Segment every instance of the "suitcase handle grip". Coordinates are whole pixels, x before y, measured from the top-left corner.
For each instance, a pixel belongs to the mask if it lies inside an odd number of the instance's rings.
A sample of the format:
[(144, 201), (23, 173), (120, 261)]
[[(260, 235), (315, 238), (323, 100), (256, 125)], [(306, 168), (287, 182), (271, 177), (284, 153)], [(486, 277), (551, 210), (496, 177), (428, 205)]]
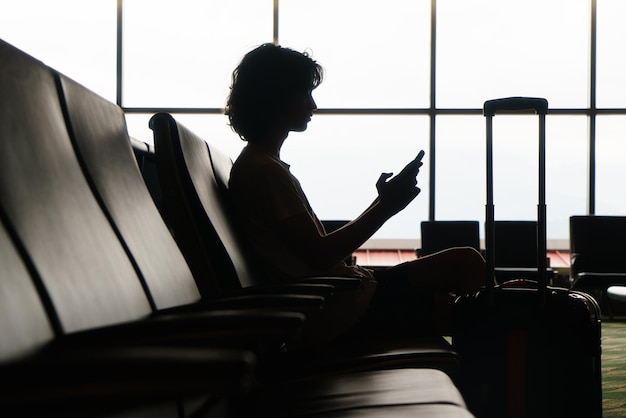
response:
[(520, 111), (533, 110), (538, 114), (548, 114), (548, 104), (547, 100), (543, 98), (521, 97), (509, 97), (507, 98), (496, 99), (485, 101), (483, 108), (483, 112), (484, 116), (494, 116), (499, 111), (519, 112)]
[(539, 283), (535, 280), (525, 279), (511, 279), (500, 284), (499, 287), (502, 288), (525, 288), (536, 289), (539, 287)]

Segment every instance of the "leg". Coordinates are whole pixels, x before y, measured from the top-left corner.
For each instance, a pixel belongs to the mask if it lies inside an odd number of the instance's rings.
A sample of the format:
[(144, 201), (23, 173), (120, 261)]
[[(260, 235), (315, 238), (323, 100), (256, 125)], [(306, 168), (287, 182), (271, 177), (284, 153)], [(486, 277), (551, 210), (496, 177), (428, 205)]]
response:
[(407, 263), (407, 271), (410, 283), (417, 288), (427, 288), (442, 292), (464, 293), (478, 289), (485, 284), (485, 261), (478, 251), (470, 247), (457, 247), (444, 250), (434, 254), (422, 257), (414, 261)]
[(447, 334), (450, 328), (454, 298), (451, 292), (461, 293), (478, 289), (484, 284), (485, 264), (481, 254), (469, 247), (457, 247), (386, 269), (375, 271), (378, 286), (370, 303), (368, 311), (350, 335), (392, 335)]
[(454, 293), (465, 293), (478, 289), (485, 284), (485, 261), (478, 251), (470, 247), (456, 247), (433, 254), (408, 263), (407, 268), (410, 283), (417, 288), (428, 288), (433, 290), (432, 313), (432, 325), (434, 329), (443, 334), (449, 334), (453, 320), (452, 313), (455, 297)]

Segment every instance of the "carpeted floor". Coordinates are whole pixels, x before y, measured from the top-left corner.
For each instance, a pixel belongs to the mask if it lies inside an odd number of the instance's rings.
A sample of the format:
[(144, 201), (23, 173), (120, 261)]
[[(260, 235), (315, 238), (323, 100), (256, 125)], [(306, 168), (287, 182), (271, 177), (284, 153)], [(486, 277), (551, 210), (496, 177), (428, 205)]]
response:
[(626, 418), (626, 322), (619, 321), (609, 322), (605, 321), (602, 325), (602, 360), (603, 402), (603, 418)]

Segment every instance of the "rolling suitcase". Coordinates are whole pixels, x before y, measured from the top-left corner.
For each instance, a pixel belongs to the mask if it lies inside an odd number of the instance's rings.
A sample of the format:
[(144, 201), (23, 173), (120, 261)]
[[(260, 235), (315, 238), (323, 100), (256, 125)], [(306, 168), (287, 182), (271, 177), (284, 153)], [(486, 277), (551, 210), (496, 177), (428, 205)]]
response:
[[(460, 369), (455, 379), (470, 409), (478, 418), (567, 417), (601, 418), (602, 414), (602, 400), (600, 354), (600, 310), (595, 300), (587, 294), (547, 285), (545, 175), (545, 120), (548, 109), (547, 100), (539, 98), (512, 97), (486, 101), (483, 110), (487, 127), (487, 196), (485, 230), (486, 286), (475, 293), (458, 297), (454, 305), (455, 328), (453, 334), (453, 344), (460, 357)], [(539, 115), (539, 193), (537, 237), (538, 281), (519, 279), (494, 286), (494, 220), (492, 151), (493, 131), (492, 122), (496, 113), (517, 113), (530, 111)]]

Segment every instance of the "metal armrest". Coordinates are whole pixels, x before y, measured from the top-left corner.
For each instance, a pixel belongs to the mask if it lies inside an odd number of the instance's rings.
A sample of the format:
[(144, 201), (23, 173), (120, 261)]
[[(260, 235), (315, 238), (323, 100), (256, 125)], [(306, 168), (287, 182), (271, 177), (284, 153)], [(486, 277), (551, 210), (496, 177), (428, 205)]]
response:
[(213, 310), (201, 312), (188, 312), (177, 314), (162, 314), (140, 321), (135, 321), (109, 327), (88, 330), (83, 332), (67, 335), (58, 345), (73, 347), (88, 347), (155, 345), (202, 346), (211, 347), (220, 346), (244, 348), (257, 350), (281, 345), (299, 337), (306, 317), (301, 313), (271, 311), (260, 309), (242, 309), (240, 310)]

